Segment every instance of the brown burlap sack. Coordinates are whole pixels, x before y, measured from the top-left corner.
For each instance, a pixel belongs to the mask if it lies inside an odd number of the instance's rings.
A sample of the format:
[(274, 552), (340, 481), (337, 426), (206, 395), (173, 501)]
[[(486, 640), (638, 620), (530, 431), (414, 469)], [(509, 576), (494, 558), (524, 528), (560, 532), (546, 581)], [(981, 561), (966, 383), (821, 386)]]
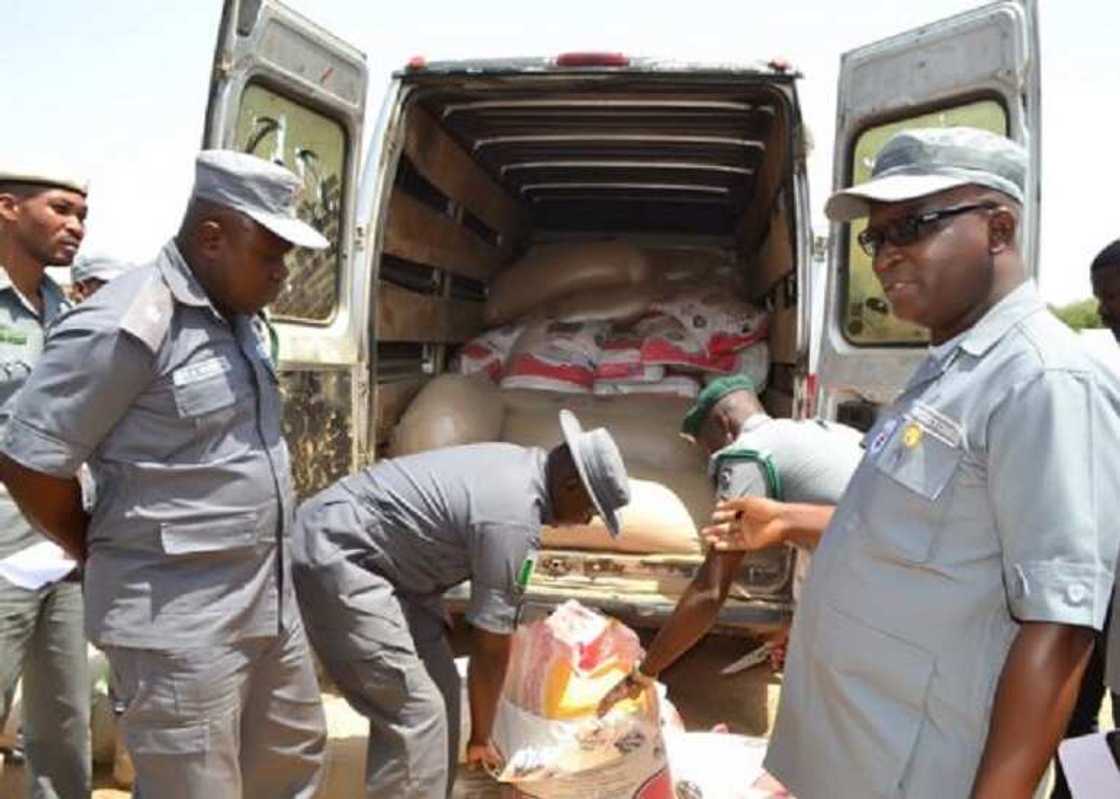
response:
[(448, 373), (433, 379), (415, 397), (393, 432), (390, 444), (390, 454), (394, 457), (436, 448), (489, 441), (497, 441), (502, 427), (503, 412), (498, 388), (484, 375), (466, 376)]
[(655, 464), (665, 470), (704, 473), (706, 461), (699, 448), (679, 436), (681, 419), (691, 403), (688, 399), (668, 396), (646, 396), (638, 395), (607, 397), (580, 395), (562, 395), (526, 390), (501, 390), (501, 401), (506, 409), (500, 440), (525, 446), (551, 447), (563, 441), (556, 416), (561, 408), (567, 408), (577, 415), (584, 429), (606, 427), (614, 438), (625, 461)]
[(518, 261), (494, 278), (484, 309), (484, 320), (487, 326), (502, 324), (540, 310), (547, 303), (577, 292), (617, 286), (643, 284), (650, 276), (650, 269), (642, 249), (619, 239), (593, 242), (548, 244), (534, 246)]
[(638, 554), (698, 554), (702, 551), (698, 530), (708, 522), (714, 505), (714, 492), (704, 472), (668, 471), (636, 462), (628, 462), (631, 496), (630, 504), (621, 510), (621, 535), (613, 540), (599, 518), (593, 518), (591, 525), (559, 528), (547, 527), (542, 531), (543, 547), (600, 550)]

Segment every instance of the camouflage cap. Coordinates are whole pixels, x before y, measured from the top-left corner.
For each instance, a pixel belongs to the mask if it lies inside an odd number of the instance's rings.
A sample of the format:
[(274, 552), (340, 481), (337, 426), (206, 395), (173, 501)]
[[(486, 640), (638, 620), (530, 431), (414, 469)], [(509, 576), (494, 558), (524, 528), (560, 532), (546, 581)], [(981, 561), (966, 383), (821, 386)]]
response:
[(825, 213), (831, 221), (843, 222), (869, 215), (871, 203), (891, 203), (908, 201), (964, 185), (977, 185), (1001, 191), (1022, 204), (1024, 200), (1028, 155), (1022, 146), (1006, 137), (976, 128), (950, 127), (906, 130), (892, 136), (876, 156), (871, 179), (857, 186), (834, 193), (825, 204)]
[(687, 412), (682, 422), (681, 432), (694, 438), (698, 435), (701, 427), (714, 406), (722, 399), (730, 394), (740, 391), (755, 392), (756, 387), (752, 380), (742, 375), (734, 375), (715, 379), (700, 392), (691, 408)]

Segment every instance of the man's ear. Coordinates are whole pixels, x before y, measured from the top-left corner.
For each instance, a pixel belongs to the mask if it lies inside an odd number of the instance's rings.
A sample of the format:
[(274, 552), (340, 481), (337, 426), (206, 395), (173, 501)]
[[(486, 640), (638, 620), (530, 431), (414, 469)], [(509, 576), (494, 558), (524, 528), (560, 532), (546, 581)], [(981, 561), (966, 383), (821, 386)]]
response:
[(997, 254), (1015, 246), (1018, 221), (1014, 213), (1003, 205), (992, 211), (989, 221), (989, 249), (992, 254)]
[(20, 198), (11, 193), (0, 193), (0, 219), (13, 223), (19, 214), (19, 208)]
[(220, 253), (225, 241), (225, 232), (222, 226), (218, 221), (210, 219), (202, 222), (197, 228), (194, 234), (199, 253), (209, 258), (214, 258)]

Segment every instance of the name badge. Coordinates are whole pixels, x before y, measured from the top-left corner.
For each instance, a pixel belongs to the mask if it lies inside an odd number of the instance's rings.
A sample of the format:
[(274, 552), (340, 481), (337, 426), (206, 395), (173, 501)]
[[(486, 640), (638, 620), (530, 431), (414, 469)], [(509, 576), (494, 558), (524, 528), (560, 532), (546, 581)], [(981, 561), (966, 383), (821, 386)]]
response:
[(956, 448), (961, 445), (964, 435), (964, 429), (962, 424), (928, 405), (918, 402), (913, 407), (910, 412), (911, 417), (923, 430), (951, 447)]
[(195, 383), (227, 372), (230, 366), (226, 358), (221, 356), (216, 356), (211, 358), (187, 365), (175, 370), (172, 375), (175, 386), (179, 387)]

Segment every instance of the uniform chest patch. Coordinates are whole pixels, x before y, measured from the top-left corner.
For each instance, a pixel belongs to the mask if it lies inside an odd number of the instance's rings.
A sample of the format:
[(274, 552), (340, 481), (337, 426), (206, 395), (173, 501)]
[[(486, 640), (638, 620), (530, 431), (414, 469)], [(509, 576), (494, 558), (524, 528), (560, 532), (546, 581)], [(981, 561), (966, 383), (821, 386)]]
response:
[(195, 383), (225, 373), (230, 367), (227, 359), (221, 356), (216, 356), (211, 358), (193, 363), (175, 370), (172, 374), (174, 385), (179, 387)]
[(18, 345), (25, 345), (28, 340), (27, 335), (17, 329), (5, 326), (0, 326), (0, 343)]
[(870, 455), (875, 455), (879, 453), (885, 445), (900, 423), (900, 419), (897, 416), (886, 421), (883, 426), (873, 439), (869, 447), (868, 451)]

